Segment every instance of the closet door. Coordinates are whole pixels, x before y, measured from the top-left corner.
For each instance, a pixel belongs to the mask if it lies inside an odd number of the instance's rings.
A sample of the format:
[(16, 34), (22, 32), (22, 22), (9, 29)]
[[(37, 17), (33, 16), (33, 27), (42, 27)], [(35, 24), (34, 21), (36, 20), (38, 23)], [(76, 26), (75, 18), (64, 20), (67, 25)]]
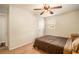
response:
[(7, 38), (7, 19), (5, 15), (0, 15), (0, 43), (5, 42), (6, 44)]

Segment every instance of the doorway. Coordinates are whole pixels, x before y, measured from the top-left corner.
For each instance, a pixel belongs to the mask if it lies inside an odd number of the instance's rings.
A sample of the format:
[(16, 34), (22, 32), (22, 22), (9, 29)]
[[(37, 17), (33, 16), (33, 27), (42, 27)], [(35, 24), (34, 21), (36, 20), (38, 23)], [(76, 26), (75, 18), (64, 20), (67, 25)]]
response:
[(5, 14), (0, 14), (0, 49), (3, 49), (7, 47), (7, 42), (8, 44), (7, 37), (7, 15)]

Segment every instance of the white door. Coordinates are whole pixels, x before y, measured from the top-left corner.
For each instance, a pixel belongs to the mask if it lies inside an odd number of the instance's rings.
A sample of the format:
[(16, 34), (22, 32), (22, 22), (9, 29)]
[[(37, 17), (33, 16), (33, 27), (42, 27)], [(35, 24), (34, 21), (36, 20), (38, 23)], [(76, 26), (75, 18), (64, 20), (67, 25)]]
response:
[(7, 19), (6, 15), (0, 15), (0, 43), (4, 42), (7, 43)]
[(40, 37), (44, 35), (44, 19), (42, 18), (38, 20), (38, 37)]

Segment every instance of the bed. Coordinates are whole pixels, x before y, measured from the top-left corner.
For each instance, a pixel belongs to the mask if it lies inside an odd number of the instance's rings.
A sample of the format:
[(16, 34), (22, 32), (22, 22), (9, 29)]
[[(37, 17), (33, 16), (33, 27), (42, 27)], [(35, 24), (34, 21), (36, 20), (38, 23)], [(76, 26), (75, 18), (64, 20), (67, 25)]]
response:
[(71, 40), (69, 39), (64, 37), (56, 36), (46, 35), (35, 39), (35, 41), (33, 45), (34, 48), (39, 49), (51, 54), (63, 54), (65, 52), (71, 52), (71, 48), (69, 48), (69, 46), (71, 43), (70, 44)]

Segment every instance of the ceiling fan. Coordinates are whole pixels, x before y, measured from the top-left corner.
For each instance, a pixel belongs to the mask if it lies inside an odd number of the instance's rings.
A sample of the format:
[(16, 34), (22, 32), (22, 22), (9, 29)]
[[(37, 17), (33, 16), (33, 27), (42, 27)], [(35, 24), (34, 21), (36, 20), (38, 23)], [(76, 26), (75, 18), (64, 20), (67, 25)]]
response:
[(54, 9), (58, 9), (63, 7), (62, 6), (50, 7), (50, 5), (46, 4), (45, 5), (44, 3), (43, 8), (37, 8), (33, 10), (41, 10), (43, 11), (39, 14), (41, 15), (46, 12), (49, 12), (50, 14), (54, 14), (52, 10)]

